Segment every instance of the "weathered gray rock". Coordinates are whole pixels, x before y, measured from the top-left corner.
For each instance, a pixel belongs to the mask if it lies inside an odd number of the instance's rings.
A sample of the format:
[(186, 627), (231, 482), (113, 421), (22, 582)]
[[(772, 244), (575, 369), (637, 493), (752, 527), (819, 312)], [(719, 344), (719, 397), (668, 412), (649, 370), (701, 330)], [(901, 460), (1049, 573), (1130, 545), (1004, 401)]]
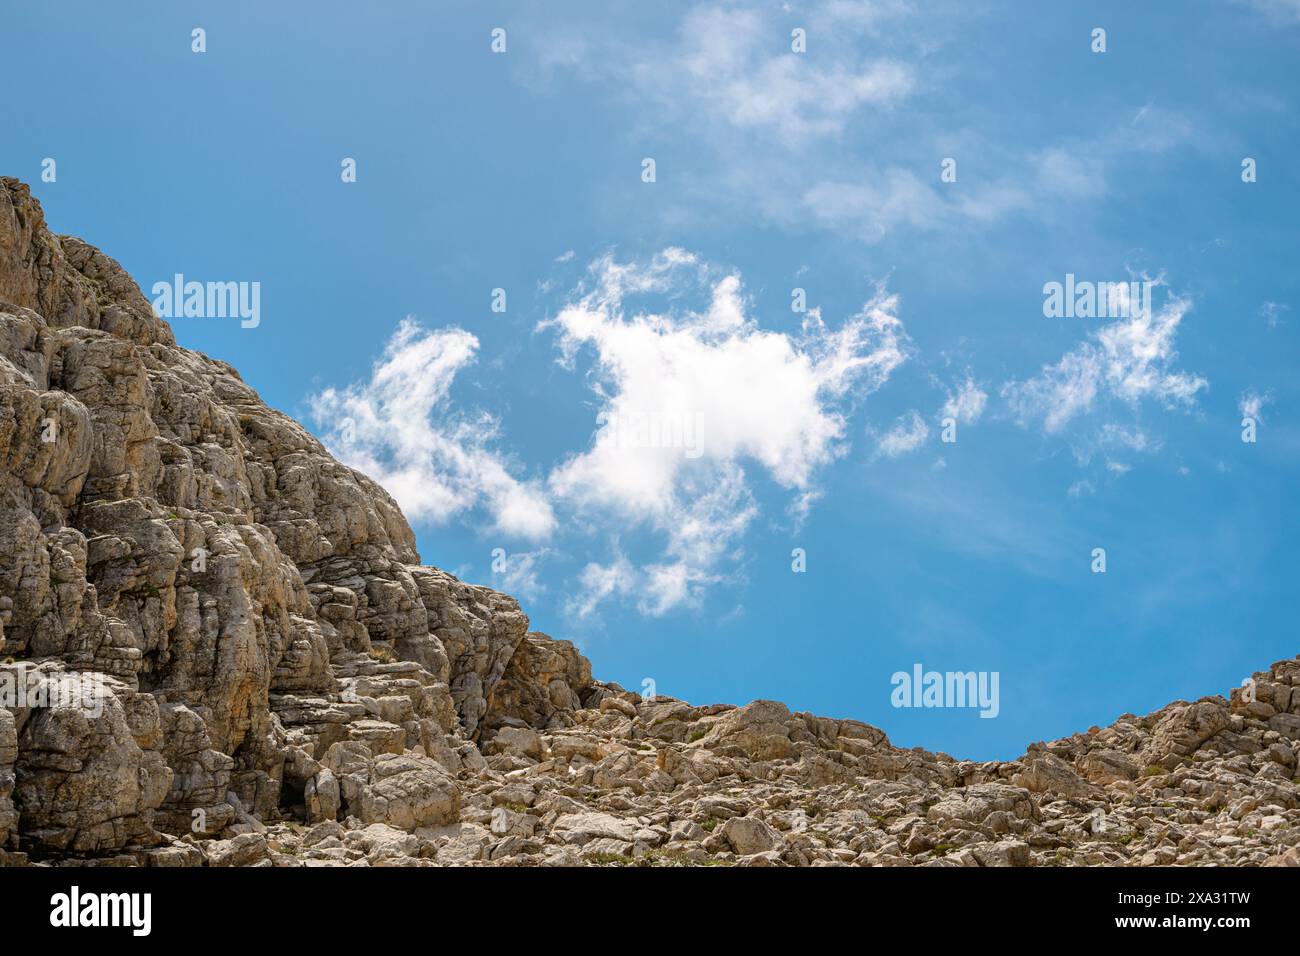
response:
[(635, 840), (639, 828), (635, 821), (630, 821), (605, 813), (585, 812), (563, 814), (553, 825), (551, 830), (561, 842), (582, 845), (596, 839), (603, 839), (619, 841), (630, 844)]
[(1147, 752), (1148, 763), (1160, 765), (1171, 770), (1186, 760), (1207, 740), (1227, 728), (1229, 712), (1221, 699), (1207, 699), (1191, 704), (1171, 707), (1153, 728), (1151, 743)]
[(1013, 784), (1035, 793), (1050, 793), (1068, 798), (1094, 797), (1098, 793), (1096, 789), (1085, 781), (1068, 765), (1062, 760), (1048, 753), (1040, 753), (1027, 760), (1028, 766), (1011, 780)]
[(743, 757), (754, 760), (783, 759), (794, 753), (794, 746), (790, 738), (790, 726), (793, 719), (788, 709), (780, 702), (760, 700), (743, 707), (729, 712), (716, 720), (702, 744), (720, 755)]
[[(17, 745), (13, 768), (12, 804), (18, 811), (23, 844), (38, 852), (95, 852), (121, 848), (131, 842), (153, 840), (153, 815), (170, 789), (172, 772), (154, 746), (161, 736), (157, 706), (150, 696), (137, 694), (117, 679), (64, 670), (61, 665), (44, 664), (38, 667), (19, 664), (0, 667), (0, 675), (13, 675), (25, 688), (26, 704), (11, 710)], [(9, 750), (0, 739), (0, 757)]]
[(733, 817), (726, 821), (721, 831), (722, 835), (728, 842), (736, 853), (743, 856), (765, 852), (777, 846), (781, 839), (779, 833), (765, 822), (755, 817)]

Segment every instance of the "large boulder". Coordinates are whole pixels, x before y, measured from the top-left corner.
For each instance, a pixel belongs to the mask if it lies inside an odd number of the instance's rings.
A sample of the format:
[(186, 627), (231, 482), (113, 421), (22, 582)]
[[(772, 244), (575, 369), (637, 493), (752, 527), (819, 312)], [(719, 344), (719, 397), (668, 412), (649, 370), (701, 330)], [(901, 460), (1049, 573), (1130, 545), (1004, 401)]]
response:
[[(433, 759), (413, 754), (402, 755), (385, 753), (372, 756), (368, 748), (358, 740), (333, 744), (323, 761), (324, 769), (313, 781), (314, 815), (329, 820), (331, 811), (338, 816), (354, 816), (364, 823), (380, 823), (407, 831), (450, 824), (459, 818), (460, 791), (454, 779)], [(326, 770), (337, 783), (337, 797), (330, 779), (323, 776)]]
[(1048, 799), (1061, 798), (1072, 799), (1094, 797), (1099, 793), (1098, 789), (1083, 779), (1065, 762), (1052, 754), (1041, 752), (1031, 756), (1025, 769), (1012, 779), (1012, 783), (1033, 793), (1043, 793)]
[(781, 836), (775, 829), (762, 820), (749, 816), (728, 818), (720, 832), (736, 853), (742, 856), (765, 852), (775, 848), (781, 843)]
[[(36, 669), (25, 664), (0, 667), (0, 681), (11, 678), (21, 682), (25, 689), (12, 713), (17, 740), (12, 801), (19, 814), (24, 842), (38, 853), (58, 852), (91, 853), (118, 849), (131, 843), (153, 841), (153, 815), (169, 792), (173, 773), (155, 747), (161, 738), (157, 705), (151, 696), (138, 694), (116, 679), (65, 671), (59, 665), (45, 664)], [(0, 739), (0, 758), (7, 748)]]
[(779, 701), (757, 700), (744, 707), (731, 711), (716, 719), (708, 733), (701, 741), (701, 745), (721, 755), (744, 757), (753, 760), (773, 760), (793, 757), (795, 749), (790, 737), (792, 718), (789, 709)]
[(1226, 701), (1221, 698), (1206, 698), (1194, 703), (1174, 705), (1169, 708), (1154, 726), (1146, 754), (1147, 764), (1171, 769), (1188, 760), (1203, 743), (1228, 727), (1229, 711)]

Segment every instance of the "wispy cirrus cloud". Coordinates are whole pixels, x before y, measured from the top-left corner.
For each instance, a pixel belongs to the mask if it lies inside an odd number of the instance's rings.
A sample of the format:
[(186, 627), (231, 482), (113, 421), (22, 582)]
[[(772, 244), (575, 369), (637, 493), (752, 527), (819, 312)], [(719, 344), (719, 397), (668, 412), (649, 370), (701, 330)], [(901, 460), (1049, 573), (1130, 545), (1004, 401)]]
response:
[(1149, 400), (1171, 408), (1189, 408), (1209, 381), (1197, 374), (1175, 370), (1178, 355), (1174, 345), (1181, 323), (1191, 308), (1190, 299), (1171, 297), (1158, 309), (1149, 309), (1108, 324), (1089, 334), (1084, 342), (1027, 380), (1009, 382), (1000, 390), (1020, 424), (1039, 423), (1047, 434), (1058, 433), (1074, 420), (1092, 411), (1100, 402), (1113, 398), (1134, 406)]
[(340, 388), (328, 388), (308, 398), (309, 413), (324, 442), (340, 460), (374, 478), (392, 494), (410, 520), (441, 523), (477, 508), (485, 509), (493, 526), (502, 533), (532, 539), (547, 538), (555, 527), (555, 515), (540, 484), (515, 477), (508, 457), (493, 447), (498, 437), (498, 422), (487, 414), (463, 412), (454, 405), (449, 393), (456, 376), (474, 362), (479, 340), (468, 332), (454, 327), (427, 331), (408, 316), (388, 340), (382, 358), (375, 363), (368, 379)]
[[(908, 96), (916, 85), (912, 66), (881, 53), (872, 54), (840, 42), (843, 30), (868, 30), (888, 12), (880, 5), (862, 4), (859, 18), (840, 17), (841, 32), (813, 30), (813, 43), (823, 45), (823, 55), (810, 57), (793, 54), (788, 33), (781, 44), (775, 43), (772, 18), (762, 11), (725, 5), (701, 5), (687, 12), (681, 23), (676, 47), (663, 54), (672, 69), (656, 75), (655, 93), (696, 108), (701, 104), (718, 119), (739, 128), (766, 128), (790, 144), (811, 137), (839, 134), (859, 107), (897, 103)], [(813, 9), (814, 21), (831, 20), (837, 10), (850, 14), (849, 4), (827, 4)]]
[[(662, 208), (675, 224), (723, 211), (793, 228), (816, 227), (872, 244), (897, 231), (939, 234), (958, 227), (985, 228), (1012, 219), (1053, 219), (1065, 204), (1087, 214), (1129, 162), (1165, 152), (1196, 138), (1190, 118), (1150, 103), (1133, 103), (1127, 116), (1084, 135), (1063, 135), (1048, 141), (1025, 140), (1013, 129), (986, 132), (955, 116), (940, 127), (913, 121), (913, 103), (960, 99), (952, 53), (961, 40), (962, 24), (976, 13), (956, 3), (931, 6), (876, 0), (823, 0), (796, 8), (738, 1), (698, 3), (683, 9), (666, 35), (649, 32), (633, 41), (593, 19), (578, 34), (561, 24), (547, 24), (547, 42), (538, 44), (529, 86), (558, 70), (584, 79), (635, 105), (635, 122), (624, 132), (638, 141), (654, 141), (663, 130), (688, 130), (696, 149), (687, 168), (678, 165), (672, 175), (678, 199)], [(940, 181), (940, 160), (951, 156), (962, 170), (955, 182)], [(791, 29), (803, 30), (807, 50), (793, 51)]]
[(1252, 387), (1241, 393), (1238, 403), (1238, 410), (1242, 416), (1262, 420), (1262, 411), (1265, 405), (1271, 403), (1272, 399), (1271, 393), (1261, 393)]
[(964, 380), (960, 382), (955, 392), (950, 391), (941, 411), (941, 417), (950, 418), (961, 424), (973, 424), (981, 418), (987, 405), (988, 395), (976, 382), (968, 371)]
[(1271, 301), (1266, 301), (1260, 306), (1259, 313), (1264, 320), (1269, 329), (1275, 329), (1280, 325), (1284, 324), (1283, 314), (1290, 309), (1287, 305)]
[(876, 435), (877, 454), (890, 458), (898, 458), (920, 447), (929, 436), (929, 428), (919, 413), (912, 409), (897, 420), (894, 426), (883, 433)]
[(492, 567), (492, 586), (508, 593), (531, 601), (535, 600), (548, 589), (542, 579), (543, 564), (551, 554), (551, 550), (544, 547), (531, 551), (518, 551), (494, 555)]
[[(883, 26), (916, 16), (911, 4), (876, 0), (829, 0), (811, 5), (794, 16), (759, 4), (706, 2), (685, 8), (667, 37), (638, 36), (635, 42), (616, 34), (595, 38), (590, 34), (600, 26), (590, 23), (588, 33), (577, 34), (551, 26), (552, 34), (537, 47), (538, 65), (546, 75), (555, 70), (569, 71), (595, 82), (618, 81), (618, 89), (655, 112), (650, 121), (673, 122), (684, 120), (715, 130), (749, 131), (791, 148), (801, 148), (822, 137), (840, 135), (861, 109), (899, 104), (914, 92), (917, 81), (916, 68), (881, 32)], [(794, 52), (792, 30), (797, 23), (813, 53)]]
[(831, 164), (817, 163), (806, 168), (819, 176), (802, 190), (799, 211), (826, 228), (849, 233), (866, 242), (876, 242), (900, 228), (916, 232), (942, 232), (964, 225), (979, 227), (1015, 219), (1052, 219), (1066, 206), (1083, 210), (1106, 195), (1117, 170), (1127, 161), (1171, 150), (1195, 136), (1194, 125), (1183, 115), (1147, 105), (1135, 109), (1126, 123), (1118, 124), (1090, 138), (1066, 138), (1046, 146), (1021, 149), (1002, 143), (983, 142), (980, 137), (967, 135), (954, 137), (969, 142), (969, 154), (999, 156), (1001, 175), (976, 179), (962, 177), (965, 150), (954, 150), (958, 180), (947, 185), (939, 180), (939, 153), (927, 169), (895, 165), (876, 170), (870, 177), (837, 175)]

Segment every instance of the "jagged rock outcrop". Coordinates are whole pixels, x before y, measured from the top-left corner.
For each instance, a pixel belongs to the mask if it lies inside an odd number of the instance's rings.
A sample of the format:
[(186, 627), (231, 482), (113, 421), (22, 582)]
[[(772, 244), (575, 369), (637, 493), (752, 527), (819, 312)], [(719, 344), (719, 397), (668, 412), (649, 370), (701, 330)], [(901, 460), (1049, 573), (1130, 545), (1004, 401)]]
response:
[(154, 812), (167, 794), (173, 775), (158, 749), (161, 732), (157, 700), (112, 677), (99, 680), (86, 672), (69, 672), (60, 664), (48, 660), (38, 665), (16, 664), (0, 668), (0, 694), (21, 687), (8, 721), (14, 735), (12, 750), (0, 741), (0, 761), (9, 750), (14, 783), (9, 799), (19, 815), (18, 822), (25, 843), (35, 849), (59, 852), (93, 852), (152, 840)]
[(0, 864), (103, 862), (151, 865), (516, 865), (597, 863), (794, 865), (913, 864), (974, 866), (1144, 863), (1293, 865), (1300, 861), (1300, 660), (1278, 662), (1229, 700), (1211, 697), (1031, 748), (1020, 761), (978, 763), (891, 746), (884, 732), (859, 722), (792, 712), (777, 702), (697, 707), (665, 697), (646, 698), (592, 678), (590, 663), (570, 644), (533, 631), (515, 599), (420, 564), (414, 536), (393, 499), (365, 476), (335, 461), (301, 425), (265, 405), (229, 365), (184, 349), (117, 263), (80, 240), (51, 234), (26, 186), (0, 178)]
[[(52, 235), (26, 186), (4, 179), (0, 184), (0, 511), (0, 653), (16, 661), (51, 662), (109, 686), (111, 705), (85, 728), (75, 724), (76, 708), (7, 708), (0, 730), (0, 818), (7, 844), (31, 850), (105, 851), (179, 835), (219, 833), (246, 815), (262, 822), (311, 804), (322, 817), (354, 803), (364, 818), (412, 825), (441, 819), (455, 803), (455, 784), (443, 785), (444, 764), (459, 769), (485, 715), (498, 723), (578, 704), (573, 694), (535, 694), (514, 680), (492, 697), (526, 635), (528, 621), (513, 599), (420, 565), (413, 534), (390, 496), (364, 476), (338, 463), (296, 422), (265, 406), (230, 366), (176, 347), (172, 333), (117, 263), (77, 239)], [(365, 750), (365, 771), (336, 778), (323, 762), (333, 745), (350, 742)], [(152, 723), (132, 736), (118, 711), (151, 703)], [(550, 657), (533, 653), (522, 680), (545, 673)], [(556, 683), (569, 674), (590, 682), (589, 668), (556, 665)], [(110, 768), (140, 779), (130, 788), (108, 778)], [(101, 742), (77, 751), (76, 734)]]

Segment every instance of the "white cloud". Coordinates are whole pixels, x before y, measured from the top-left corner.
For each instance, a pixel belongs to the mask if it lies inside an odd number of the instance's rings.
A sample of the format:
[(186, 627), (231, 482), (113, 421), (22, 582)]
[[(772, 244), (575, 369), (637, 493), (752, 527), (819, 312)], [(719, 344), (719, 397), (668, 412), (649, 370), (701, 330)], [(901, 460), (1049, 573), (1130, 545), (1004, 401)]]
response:
[(869, 177), (869, 181), (821, 180), (803, 192), (802, 205), (822, 225), (839, 230), (849, 229), (861, 239), (874, 242), (902, 225), (920, 232), (947, 231), (960, 222), (992, 223), (1014, 214), (1033, 214), (1055, 202), (1084, 200), (1105, 191), (1104, 163), (1101, 159), (1059, 146), (1013, 160), (1027, 171), (967, 184), (959, 175), (960, 188), (939, 181), (937, 164), (928, 179), (910, 169), (891, 168)]
[(1115, 423), (1107, 423), (1102, 428), (1099, 434), (1099, 444), (1105, 447), (1118, 447), (1137, 452), (1145, 452), (1154, 450), (1159, 447), (1159, 443), (1152, 440), (1145, 431), (1138, 427), (1120, 425)]
[(687, 476), (679, 485), (677, 500), (666, 520), (660, 519), (659, 526), (669, 528), (665, 559), (646, 566), (641, 611), (652, 614), (661, 614), (680, 604), (693, 602), (704, 588), (723, 579), (716, 569), (719, 563), (732, 549), (758, 512), (741, 467), (735, 462), (725, 461), (698, 476)]
[(401, 322), (367, 380), (339, 389), (329, 388), (309, 398), (311, 416), (321, 430), (322, 440), (340, 460), (372, 477), (393, 495), (409, 519), (440, 522), (479, 506), (488, 510), (497, 531), (532, 539), (547, 537), (555, 526), (554, 515), (541, 486), (512, 477), (506, 459), (491, 448), (498, 426), (488, 415), (466, 415), (454, 409), (448, 393), (457, 374), (473, 362), (479, 341), (471, 334), (456, 327), (427, 331), (409, 317)]
[(787, 506), (786, 513), (791, 523), (792, 531), (800, 531), (811, 513), (813, 507), (822, 496), (822, 491), (815, 489), (809, 489), (795, 496)]
[[(1132, 470), (1132, 466), (1121, 457), (1136, 454), (1153, 454), (1162, 448), (1161, 441), (1151, 436), (1143, 429), (1134, 425), (1126, 425), (1112, 422), (1104, 424), (1099, 428), (1071, 436), (1070, 447), (1079, 466), (1087, 466), (1100, 456), (1103, 468), (1113, 476), (1122, 476)], [(1090, 494), (1094, 489), (1092, 483), (1086, 482)]]
[(941, 411), (942, 417), (951, 418), (962, 424), (973, 424), (980, 419), (986, 407), (988, 395), (976, 383), (968, 373), (966, 379), (959, 385), (956, 394), (950, 392)]
[(889, 458), (897, 458), (920, 447), (929, 436), (929, 429), (925, 422), (917, 411), (913, 410), (899, 418), (893, 428), (877, 437), (877, 453)]
[[(555, 330), (563, 365), (588, 357), (599, 412), (591, 444), (557, 464), (544, 483), (522, 479), (498, 445), (498, 422), (485, 414), (470, 415), (456, 408), (450, 393), (458, 375), (475, 361), (478, 339), (460, 328), (426, 330), (409, 318), (400, 324), (367, 379), (309, 397), (311, 418), (337, 458), (371, 475), (392, 493), (411, 520), (440, 522), (483, 508), (499, 532), (532, 539), (549, 538), (558, 526), (555, 507), (563, 507), (567, 526), (584, 535), (611, 521), (621, 529), (646, 531), (661, 543), (658, 555), (634, 564), (619, 549), (610, 563), (588, 562), (567, 607), (577, 617), (589, 616), (603, 600), (633, 599), (644, 613), (656, 615), (697, 601), (708, 587), (734, 576), (744, 557), (740, 541), (759, 511), (748, 472), (764, 476), (791, 494), (787, 514), (798, 524), (820, 495), (817, 472), (845, 452), (848, 413), (861, 396), (880, 387), (906, 357), (908, 340), (896, 313), (898, 299), (879, 288), (860, 313), (832, 328), (812, 309), (796, 334), (765, 330), (749, 315), (739, 276), (716, 269), (684, 250), (669, 248), (646, 263), (621, 263), (608, 256), (590, 265), (588, 282), (542, 329)], [(541, 593), (540, 563), (550, 549), (512, 552), (504, 570), (494, 573), (494, 585), (527, 597)], [(667, 312), (632, 309), (642, 299), (667, 302)]]
[(1277, 302), (1267, 301), (1262, 304), (1259, 310), (1267, 325), (1270, 329), (1274, 329), (1280, 324), (1284, 324), (1282, 314), (1288, 310), (1288, 306)]
[[(789, 31), (778, 32), (768, 17), (756, 10), (705, 4), (692, 9), (683, 17), (675, 46), (641, 61), (632, 74), (645, 92), (699, 111), (740, 129), (757, 128), (771, 131), (791, 144), (808, 137), (839, 133), (859, 107), (897, 102), (911, 93), (915, 82), (910, 66), (888, 57), (863, 55), (861, 45), (840, 42), (845, 33), (857, 35), (872, 22), (871, 18), (851, 17), (843, 4), (827, 4), (814, 11), (811, 17), (837, 20), (838, 30), (809, 29), (810, 40), (817, 52), (804, 55), (791, 53)], [(884, 15), (884, 8), (869, 12), (863, 4), (862, 12)]]
[[(651, 29), (634, 37), (597, 14), (585, 14), (580, 24), (557, 21), (552, 13), (534, 29), (536, 59), (525, 73), (531, 90), (545, 89), (556, 70), (570, 72), (631, 105), (632, 126), (621, 131), (635, 141), (653, 142), (666, 130), (691, 140), (690, 162), (672, 167), (674, 200), (664, 203), (662, 215), (678, 229), (687, 220), (709, 221), (716, 216), (761, 218), (798, 231), (813, 225), (871, 243), (896, 230), (943, 234), (962, 226), (982, 227), (1012, 217), (1033, 218), (1055, 227), (1069, 204), (1070, 214), (1091, 217), (1126, 160), (1148, 162), (1150, 154), (1200, 139), (1188, 118), (1156, 106), (1133, 103), (1126, 117), (1088, 125), (1084, 135), (1065, 134), (1045, 147), (1014, 122), (1001, 129), (951, 118), (937, 127), (917, 120), (931, 111), (910, 109), (914, 101), (951, 104), (971, 94), (962, 85), (962, 49), (984, 15), (967, 5), (944, 3), (942, 9), (898, 0), (813, 0), (794, 9), (743, 0), (699, 3), (661, 15), (672, 23), (664, 36)], [(959, 160), (958, 182), (940, 183), (940, 160), (946, 156)], [(791, 52), (791, 28), (806, 28), (807, 53)], [(882, 161), (885, 153), (905, 159)]]
[[(669, 248), (646, 263), (620, 263), (606, 256), (591, 265), (589, 286), (540, 327), (557, 330), (563, 361), (572, 364), (581, 352), (592, 357), (592, 386), (601, 403), (591, 447), (566, 459), (548, 480), (555, 497), (576, 511), (616, 516), (623, 523), (647, 527), (664, 539), (663, 560), (632, 571), (643, 610), (655, 614), (695, 600), (708, 585), (720, 579), (719, 565), (736, 547), (757, 510), (745, 468), (755, 467), (796, 496), (791, 512), (798, 518), (816, 496), (816, 471), (842, 454), (847, 411), (858, 397), (880, 387), (906, 356), (907, 339), (896, 313), (898, 300), (880, 288), (860, 313), (832, 330), (813, 309), (796, 336), (765, 330), (749, 315), (739, 276), (717, 270), (683, 250)], [(623, 593), (594, 565), (588, 590), (597, 597)], [(670, 303), (670, 312), (634, 311), (628, 300), (645, 297)], [(695, 299), (702, 304), (697, 311), (683, 304)], [(616, 581), (631, 580), (625, 568)]]
[(930, 184), (924, 182), (911, 170), (891, 169), (864, 182), (824, 180), (811, 185), (802, 195), (802, 206), (823, 226), (838, 230), (848, 230), (858, 238), (872, 243), (899, 226), (904, 225), (920, 230), (937, 229), (948, 219), (949, 207)]
[(579, 587), (566, 604), (566, 612), (578, 618), (586, 618), (605, 600), (613, 596), (626, 596), (634, 593), (637, 584), (638, 572), (628, 559), (618, 553), (611, 563), (607, 565), (591, 562), (585, 566), (579, 577)]
[(1044, 367), (1040, 376), (1022, 383), (1012, 382), (1004, 386), (1003, 394), (1024, 424), (1027, 419), (1042, 416), (1047, 432), (1057, 432), (1077, 414), (1090, 408), (1097, 394), (1101, 375), (1099, 365), (1091, 346), (1085, 346), (1066, 355), (1053, 367)]
[(1106, 193), (1109, 167), (1122, 157), (1135, 152), (1157, 152), (1171, 148), (1191, 133), (1182, 118), (1147, 109), (1138, 111), (1129, 134), (1105, 136), (1089, 142), (1070, 141), (1034, 152), (1015, 154), (996, 144), (986, 147), (1004, 156), (1015, 172), (985, 180), (966, 181), (959, 158), (957, 184), (940, 183), (938, 163), (924, 176), (913, 169), (896, 167), (879, 170), (868, 177), (822, 178), (802, 190), (801, 207), (822, 225), (840, 232), (847, 231), (864, 241), (875, 242), (902, 226), (918, 232), (945, 232), (962, 223), (989, 224), (1014, 216), (1058, 217), (1060, 204), (1087, 202)]
[(1022, 382), (1008, 382), (1001, 390), (1021, 424), (1039, 420), (1047, 433), (1056, 433), (1076, 417), (1091, 411), (1099, 396), (1112, 396), (1134, 405), (1149, 398), (1169, 407), (1192, 405), (1198, 392), (1209, 384), (1202, 376), (1172, 370), (1178, 356), (1173, 345), (1180, 323), (1191, 307), (1187, 299), (1171, 298), (1159, 309), (1110, 323), (1091, 333), (1086, 341), (1034, 377)]
[(1261, 394), (1252, 388), (1242, 393), (1239, 400), (1238, 407), (1240, 414), (1245, 417), (1262, 420), (1262, 408), (1273, 400), (1271, 394)]
[(860, 110), (893, 106), (913, 92), (917, 79), (914, 66), (886, 49), (899, 46), (904, 33), (886, 34), (879, 29), (887, 20), (914, 15), (910, 3), (827, 0), (802, 10), (797, 24), (806, 30), (809, 53), (794, 53), (789, 19), (757, 4), (700, 2), (677, 15), (676, 27), (666, 39), (643, 33), (633, 40), (613, 23), (601, 23), (597, 16), (585, 16), (581, 35), (552, 17), (535, 29), (546, 40), (535, 44), (538, 71), (529, 77), (532, 86), (547, 85), (556, 70), (563, 70), (623, 92), (637, 100), (639, 119), (673, 123), (684, 119), (716, 134), (724, 130), (768, 136), (793, 148), (824, 136), (840, 134)]
[(510, 552), (505, 555), (504, 569), (499, 571), (494, 566), (492, 577), (492, 586), (507, 593), (532, 601), (547, 590), (540, 579), (541, 563), (551, 552), (546, 547), (534, 551)]

